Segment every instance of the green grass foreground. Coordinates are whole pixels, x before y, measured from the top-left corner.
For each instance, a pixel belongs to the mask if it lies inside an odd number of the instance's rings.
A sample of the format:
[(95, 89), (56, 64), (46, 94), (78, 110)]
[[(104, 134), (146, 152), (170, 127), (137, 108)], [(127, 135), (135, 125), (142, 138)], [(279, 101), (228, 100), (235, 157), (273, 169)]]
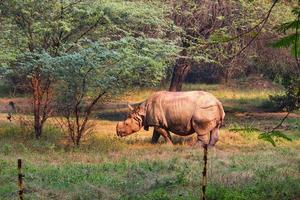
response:
[[(17, 124), (5, 122), (4, 113), (0, 118), (0, 200), (7, 200), (18, 199), (17, 192), (17, 159), (22, 158), (24, 163), (23, 174), (24, 172), (25, 199), (36, 200), (52, 199), (63, 200), (115, 199), (120, 200), (132, 199), (139, 200), (180, 200), (199, 199), (201, 194), (200, 186), (203, 163), (202, 159), (203, 153), (201, 149), (188, 145), (194, 137), (185, 138), (174, 137), (175, 146), (167, 146), (162, 139), (158, 145), (150, 145), (151, 132), (142, 131), (129, 137), (120, 139), (115, 136), (115, 120), (95, 119), (97, 125), (95, 135), (86, 141), (78, 148), (68, 145), (66, 137), (49, 123), (40, 141), (36, 141), (30, 132), (24, 132)], [(268, 94), (275, 92), (264, 93), (252, 91), (247, 95), (245, 91), (236, 91), (220, 89), (216, 86), (207, 86), (207, 90), (212, 92), (223, 101), (228, 112), (226, 118), (226, 127), (221, 130), (220, 140), (215, 148), (209, 150), (207, 199), (235, 200), (286, 199), (296, 200), (300, 198), (300, 120), (299, 115), (293, 115), (284, 124), (282, 131), (294, 140), (290, 142), (278, 139), (276, 148), (267, 142), (258, 139), (259, 132), (246, 130), (238, 132), (229, 131), (233, 128), (254, 127), (263, 129), (274, 126), (280, 119), (283, 113), (249, 112), (261, 109), (261, 105), (265, 105)], [(152, 92), (147, 91), (135, 95), (130, 101), (137, 101)], [(106, 112), (115, 113), (110, 110)]]

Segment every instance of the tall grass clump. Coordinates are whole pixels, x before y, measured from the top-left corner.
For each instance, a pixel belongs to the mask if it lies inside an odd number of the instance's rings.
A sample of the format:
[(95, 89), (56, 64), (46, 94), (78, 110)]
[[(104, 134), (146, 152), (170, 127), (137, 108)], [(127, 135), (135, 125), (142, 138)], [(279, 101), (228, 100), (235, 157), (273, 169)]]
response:
[(103, 136), (98, 136), (92, 135), (87, 141), (83, 142), (81, 146), (79, 148), (84, 151), (93, 152), (99, 152), (104, 153), (120, 151), (126, 147), (126, 143), (125, 141), (115, 137)]
[(37, 141), (34, 136), (33, 128), (26, 128), (26, 129), (18, 124), (10, 123), (5, 123), (0, 126), (0, 138), (1, 136), (0, 144), (1, 148), (0, 149), (0, 153), (8, 154), (9, 152), (14, 153), (24, 153), (28, 151), (35, 151), (40, 153), (47, 152), (56, 148), (62, 148), (62, 142), (64, 136), (61, 131), (57, 128), (51, 125), (45, 126), (45, 133), (42, 137), (40, 141)]

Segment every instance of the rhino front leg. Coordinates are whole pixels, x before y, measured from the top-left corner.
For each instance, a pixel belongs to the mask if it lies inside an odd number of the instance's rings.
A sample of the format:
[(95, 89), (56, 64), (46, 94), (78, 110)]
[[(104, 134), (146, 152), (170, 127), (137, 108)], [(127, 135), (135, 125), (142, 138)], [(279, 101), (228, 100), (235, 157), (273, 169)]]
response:
[(161, 128), (156, 128), (159, 133), (163, 136), (168, 144), (173, 144), (171, 137), (171, 136), (168, 130)]
[(154, 128), (152, 137), (151, 142), (152, 144), (156, 144), (158, 141), (161, 135), (156, 129), (157, 128)]

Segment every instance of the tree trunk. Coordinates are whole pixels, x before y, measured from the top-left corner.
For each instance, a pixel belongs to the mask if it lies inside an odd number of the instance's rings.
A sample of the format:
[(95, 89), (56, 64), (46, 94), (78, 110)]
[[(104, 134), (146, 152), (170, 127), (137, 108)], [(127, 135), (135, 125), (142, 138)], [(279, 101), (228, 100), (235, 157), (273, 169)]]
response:
[[(39, 101), (34, 100), (34, 114), (33, 112), (34, 116), (34, 125), (35, 135), (36, 139), (39, 139), (41, 137), (43, 124), (41, 118), (40, 109), (40, 105)], [(35, 96), (34, 98), (36, 98)]]
[(42, 133), (41, 112), (40, 114), (41, 104), (41, 96), (40, 83), (41, 83), (38, 75), (32, 77), (31, 81), (33, 96), (33, 105), (34, 123), (35, 136), (38, 140), (39, 139)]
[(190, 65), (190, 61), (187, 57), (187, 53), (186, 49), (183, 49), (180, 54), (181, 56), (181, 57), (177, 59), (173, 70), (172, 77), (170, 85), (169, 91), (181, 91), (182, 89), (182, 85), (190, 69), (191, 63)]
[(34, 126), (36, 139), (39, 139), (41, 137), (42, 131), (42, 125), (39, 121), (35, 120), (34, 124), (36, 124)]
[(78, 147), (80, 144), (81, 137), (81, 133), (77, 133), (76, 142), (75, 140), (75, 145)]

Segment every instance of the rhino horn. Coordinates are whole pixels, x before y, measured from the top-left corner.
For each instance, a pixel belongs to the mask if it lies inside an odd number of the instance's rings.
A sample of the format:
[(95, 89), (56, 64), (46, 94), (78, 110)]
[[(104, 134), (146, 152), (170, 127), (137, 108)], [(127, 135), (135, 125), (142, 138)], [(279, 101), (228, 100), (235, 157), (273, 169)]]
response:
[(132, 111), (134, 111), (134, 109), (129, 103), (128, 105), (129, 109)]

